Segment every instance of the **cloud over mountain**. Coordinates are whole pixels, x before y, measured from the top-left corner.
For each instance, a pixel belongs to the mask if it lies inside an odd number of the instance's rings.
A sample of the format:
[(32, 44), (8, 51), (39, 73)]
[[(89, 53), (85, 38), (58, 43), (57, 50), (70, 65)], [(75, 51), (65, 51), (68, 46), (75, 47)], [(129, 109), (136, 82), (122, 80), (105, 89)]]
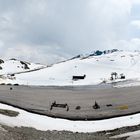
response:
[[(90, 52), (97, 49), (110, 49), (116, 47), (120, 49), (126, 49), (125, 45), (124, 48), (122, 43), (120, 47), (116, 44), (121, 40), (129, 42), (133, 37), (130, 33), (135, 34), (135, 27), (131, 24), (135, 19), (131, 18), (136, 14), (132, 14), (135, 8), (132, 7), (139, 5), (138, 2), (131, 0), (122, 0), (121, 2), (117, 0), (107, 0), (109, 1), (101, 0), (79, 0), (75, 1), (73, 0), (69, 1), (61, 0), (60, 1), (56, 0), (48, 1), (50, 0), (29, 0), (31, 1), (26, 0), (22, 1), (14, 0), (13, 1), (7, 0), (6, 1), (0, 0), (0, 55), (6, 57), (13, 57), (14, 53), (16, 57), (23, 57), (24, 54), (26, 59), (33, 61), (41, 61), (45, 63), (52, 63), (59, 60), (70, 57), (77, 54)], [(139, 32), (136, 37), (135, 35), (134, 38), (138, 38)]]

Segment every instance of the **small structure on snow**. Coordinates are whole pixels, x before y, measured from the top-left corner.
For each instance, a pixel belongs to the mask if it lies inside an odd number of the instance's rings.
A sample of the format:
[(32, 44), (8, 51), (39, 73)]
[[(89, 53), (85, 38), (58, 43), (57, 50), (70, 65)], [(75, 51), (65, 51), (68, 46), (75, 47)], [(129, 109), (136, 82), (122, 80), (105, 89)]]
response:
[(113, 72), (112, 71), (110, 80), (123, 79), (125, 79), (125, 76), (122, 72), (118, 77), (118, 73), (117, 72)]
[(123, 73), (121, 74), (120, 75), (120, 79), (125, 79), (125, 75)]
[(111, 78), (109, 79), (113, 80), (118, 78), (118, 76), (117, 72), (112, 72), (111, 74)]
[(78, 80), (85, 79), (86, 75), (82, 75), (84, 76), (74, 76), (73, 75), (72, 80), (76, 80), (74, 81)]

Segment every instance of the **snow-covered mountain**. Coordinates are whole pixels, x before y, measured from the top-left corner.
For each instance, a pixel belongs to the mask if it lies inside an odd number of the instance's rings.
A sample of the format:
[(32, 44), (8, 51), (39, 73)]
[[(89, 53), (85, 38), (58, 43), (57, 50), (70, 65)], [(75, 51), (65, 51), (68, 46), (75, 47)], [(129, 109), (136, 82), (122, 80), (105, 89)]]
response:
[[(140, 52), (120, 51), (113, 51), (109, 53), (103, 53), (103, 55), (88, 55), (88, 57), (76, 57), (60, 63), (52, 65), (52, 66), (37, 70), (18, 74), (15, 74), (13, 80), (5, 79), (1, 79), (1, 83), (15, 83), (29, 85), (52, 85), (57, 86), (57, 85), (61, 86), (66, 85), (94, 85), (99, 84), (105, 82), (109, 83), (113, 82), (124, 81), (134, 81), (139, 83), (140, 75)], [(76, 79), (72, 76), (76, 76), (78, 78), (79, 75), (82, 79)], [(20, 64), (20, 69), (24, 69), (21, 67), (24, 64)], [(11, 63), (15, 60), (11, 60), (11, 61), (7, 63)], [(8, 68), (10, 66), (7, 66), (7, 70)], [(116, 78), (114, 74), (115, 74), (116, 72)], [(84, 74), (86, 76), (83, 78)], [(19, 61), (18, 64), (20, 63)], [(113, 79), (110, 78), (112, 77)]]
[(87, 58), (93, 56), (97, 56), (101, 55), (108, 54), (119, 51), (118, 49), (113, 49), (111, 50), (105, 50), (103, 51), (97, 50), (87, 54), (80, 54), (69, 59), (67, 60), (70, 60), (78, 58), (84, 58), (82, 59)]
[(0, 75), (4, 75), (18, 73), (29, 71), (43, 67), (44, 67), (44, 65), (31, 63), (23, 61), (21, 61), (13, 58), (9, 60), (5, 60), (5, 61), (1, 59), (0, 60)]

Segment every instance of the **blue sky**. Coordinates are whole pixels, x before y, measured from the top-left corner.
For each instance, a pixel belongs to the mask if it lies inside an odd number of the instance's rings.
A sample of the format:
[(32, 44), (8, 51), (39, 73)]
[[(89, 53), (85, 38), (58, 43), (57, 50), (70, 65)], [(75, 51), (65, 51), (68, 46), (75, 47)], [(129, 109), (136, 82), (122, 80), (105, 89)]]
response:
[(19, 0), (0, 0), (0, 52), (1, 58), (9, 59), (10, 58), (15, 58), (22, 59), (28, 61), (38, 62), (45, 63), (53, 63), (64, 59), (69, 58), (75, 55), (83, 53), (88, 53), (92, 52), (97, 49), (102, 50), (115, 48), (123, 50), (140, 50), (140, 0), (73, 0)]

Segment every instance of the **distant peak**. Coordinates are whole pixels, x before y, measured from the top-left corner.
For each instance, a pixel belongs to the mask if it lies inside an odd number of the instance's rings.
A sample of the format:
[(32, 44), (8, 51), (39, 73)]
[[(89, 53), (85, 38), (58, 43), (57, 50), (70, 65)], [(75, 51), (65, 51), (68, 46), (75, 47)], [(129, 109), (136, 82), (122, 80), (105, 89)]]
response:
[(87, 58), (93, 56), (99, 56), (100, 55), (113, 53), (119, 51), (118, 49), (112, 49), (110, 50), (102, 50), (104, 51), (97, 50), (87, 54), (80, 54), (75, 56), (70, 59), (67, 60), (71, 60), (79, 58)]
[(118, 49), (113, 49), (111, 50), (105, 50), (103, 51), (97, 50), (90, 54), (88, 55), (91, 56), (96, 56), (104, 54), (108, 54), (113, 53), (119, 51)]

